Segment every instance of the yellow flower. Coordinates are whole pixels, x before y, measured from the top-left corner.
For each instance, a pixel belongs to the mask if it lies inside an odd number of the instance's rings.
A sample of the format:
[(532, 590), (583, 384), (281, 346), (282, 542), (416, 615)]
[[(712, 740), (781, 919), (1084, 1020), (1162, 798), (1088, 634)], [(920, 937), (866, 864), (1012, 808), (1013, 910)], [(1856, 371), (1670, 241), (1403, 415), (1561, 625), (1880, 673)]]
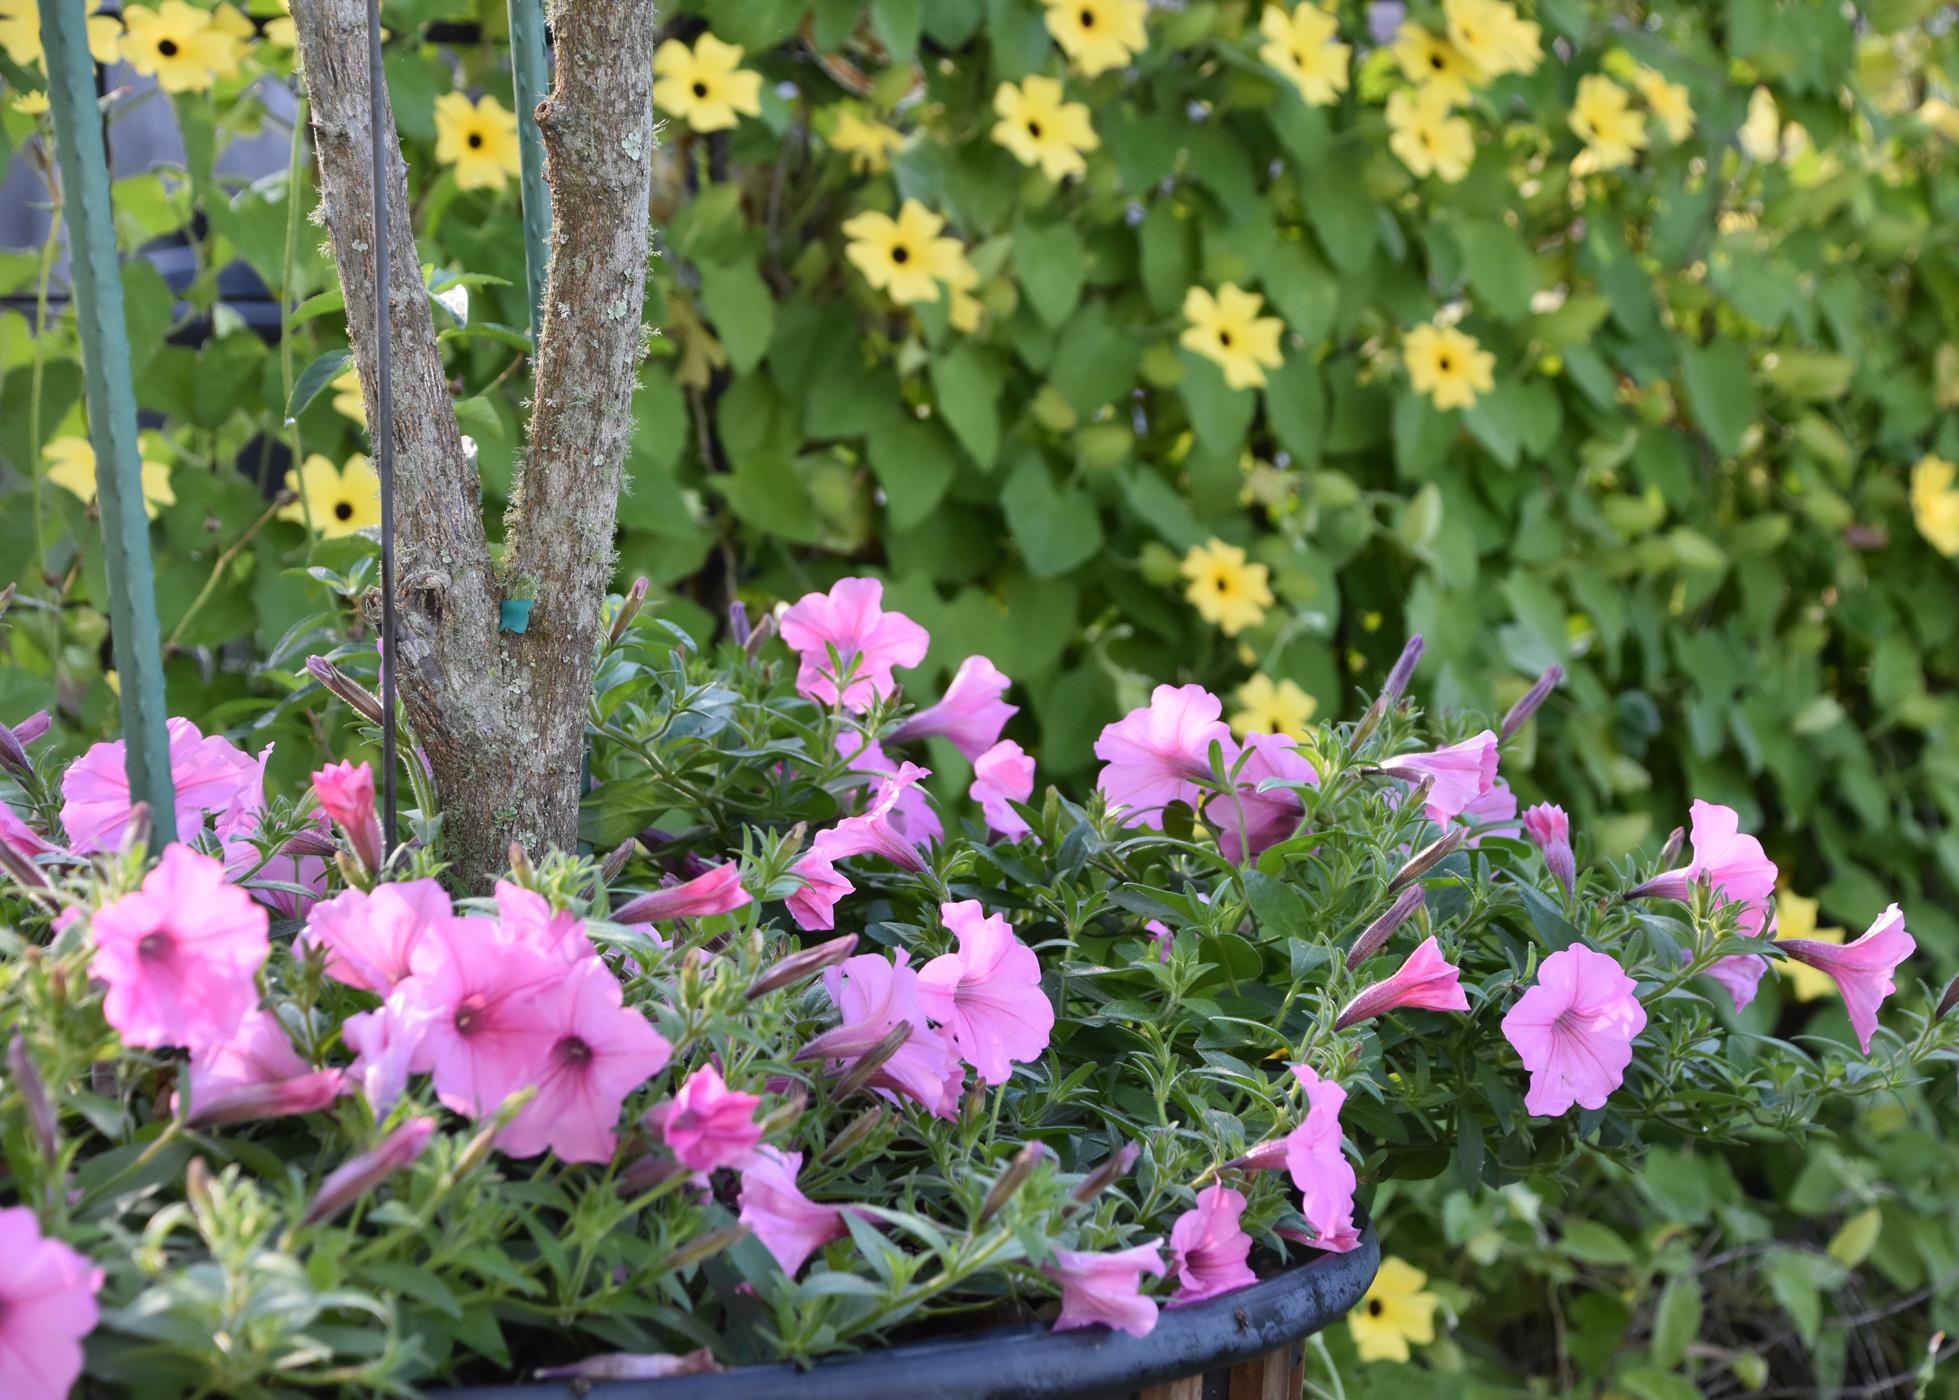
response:
[(229, 79), (237, 74), (256, 35), (256, 26), (232, 3), (223, 3), (210, 12), (209, 27), (206, 38), (210, 61), (216, 78)]
[(1630, 164), (1638, 150), (1648, 146), (1644, 114), (1630, 108), (1627, 91), (1602, 74), (1590, 74), (1580, 80), (1568, 120), (1571, 130), (1587, 143), (1582, 173), (1609, 170)]
[(1934, 96), (1925, 99), (1916, 110), (1915, 118), (1950, 142), (1959, 142), (1959, 109), (1945, 99)]
[(992, 138), (1027, 166), (1037, 166), (1055, 182), (1086, 173), (1085, 153), (1097, 148), (1099, 141), (1091, 123), (1088, 109), (1083, 103), (1065, 101), (1062, 82), (1048, 76), (1030, 75), (1019, 85), (1004, 81), (995, 92), (994, 108), (1000, 119), (992, 129)]
[(1914, 519), (1920, 532), (1938, 553), (1949, 558), (1959, 555), (1959, 485), (1955, 485), (1955, 477), (1959, 477), (1959, 466), (1936, 455), (1927, 454), (1916, 463), (1911, 473), (1910, 496)]
[(1766, 87), (1758, 86), (1751, 95), (1746, 119), (1737, 132), (1738, 142), (1745, 154), (1758, 161), (1765, 162), (1777, 160), (1781, 154), (1780, 137), (1781, 124), (1779, 110), (1773, 96)]
[(522, 171), (517, 116), (489, 94), (474, 102), (463, 93), (451, 91), (435, 99), (436, 159), (454, 168), (458, 188), (465, 190), (501, 190)]
[(1390, 96), (1384, 113), (1390, 130), (1390, 148), (1416, 177), (1433, 175), (1446, 183), (1456, 183), (1466, 176), (1475, 156), (1475, 132), (1466, 117), (1454, 114), (1445, 90), (1433, 84), (1413, 90), (1398, 90)]
[(1445, 26), (1449, 42), (1475, 69), (1492, 77), (1509, 73), (1527, 74), (1535, 70), (1542, 58), (1541, 29), (1536, 23), (1521, 19), (1512, 5), (1500, 0), (1444, 0)]
[(1435, 1294), (1424, 1291), (1428, 1275), (1395, 1256), (1384, 1259), (1377, 1274), (1358, 1307), (1348, 1314), (1349, 1327), (1360, 1359), (1370, 1362), (1384, 1360), (1405, 1363), (1411, 1358), (1410, 1342), (1427, 1345), (1435, 1338), (1434, 1315), (1440, 1300)]
[(652, 95), (656, 107), (681, 119), (697, 132), (711, 132), (735, 127), (739, 115), (759, 116), (761, 75), (739, 68), (744, 48), (726, 43), (705, 31), (692, 48), (676, 38), (662, 42), (654, 57), (655, 82)]
[[(26, 69), (41, 64), (44, 52), (41, 40), (37, 0), (0, 0), (0, 47), (14, 63)], [(99, 15), (102, 0), (89, 0), (87, 30), (91, 55), (98, 64), (115, 62), (121, 29), (114, 17)]]
[(1391, 51), (1403, 74), (1420, 89), (1437, 94), (1445, 108), (1468, 103), (1471, 89), (1487, 82), (1487, 74), (1446, 39), (1409, 20), (1400, 27)]
[(270, 4), (262, 3), (253, 13), (269, 16), (262, 34), (267, 43), (275, 47), (291, 49), (296, 46), (296, 28), (290, 14), (290, 0), (271, 0)]
[(1683, 85), (1671, 82), (1652, 68), (1641, 67), (1635, 71), (1632, 81), (1654, 116), (1665, 129), (1669, 140), (1679, 143), (1691, 135), (1695, 125), (1695, 115), (1686, 89)]
[(1201, 286), (1188, 289), (1182, 313), (1189, 324), (1179, 343), (1216, 363), (1223, 371), (1227, 384), (1237, 390), (1265, 385), (1265, 369), (1278, 369), (1283, 361), (1278, 341), (1284, 325), (1277, 317), (1260, 317), (1264, 298), (1226, 282), (1214, 296)]
[(1438, 410), (1472, 407), (1478, 395), (1493, 390), (1494, 354), (1481, 349), (1474, 338), (1453, 327), (1422, 325), (1408, 332), (1404, 340), (1403, 354), (1412, 389), (1429, 396)]
[(350, 363), (347, 368), (328, 383), (333, 393), (332, 404), (336, 411), (359, 425), (366, 425), (364, 398), (357, 369)]
[[(51, 440), (42, 451), (47, 464), (46, 479), (68, 491), (91, 506), (97, 499), (96, 455), (91, 443), (85, 437), (64, 436)], [(154, 521), (161, 506), (174, 504), (176, 500), (170, 481), (170, 469), (165, 464), (144, 460), (140, 463), (145, 515)]]
[(46, 114), (50, 109), (49, 99), (44, 91), (30, 91), (22, 94), (14, 99), (10, 105), (17, 112), (31, 117)]
[(307, 457), (297, 473), (288, 470), (285, 480), (286, 487), (299, 493), (305, 498), (279, 510), (278, 518), (305, 524), (309, 511), (313, 530), (324, 538), (337, 538), (380, 525), (379, 479), (366, 456), (357, 453), (349, 457), (343, 470), (335, 467), (327, 457), (315, 453)]
[(979, 273), (961, 249), (950, 263), (943, 278), (951, 295), (948, 311), (948, 323), (954, 329), (964, 334), (974, 333), (980, 328), (984, 314), (984, 306), (973, 293), (980, 283)]
[[(1819, 900), (1798, 896), (1786, 888), (1777, 892), (1775, 911), (1776, 917), (1774, 935), (1777, 939), (1808, 939), (1839, 945), (1845, 941), (1846, 931), (1841, 927), (1818, 928)], [(1775, 958), (1772, 963), (1789, 981), (1792, 994), (1799, 1001), (1807, 1002), (1825, 998), (1836, 991), (1835, 981), (1826, 973), (1790, 958)]]
[(1299, 3), (1290, 13), (1276, 5), (1265, 6), (1259, 27), (1266, 40), (1259, 50), (1260, 59), (1291, 82), (1308, 105), (1329, 105), (1348, 88), (1351, 46), (1337, 40), (1338, 19), (1313, 3)]
[(849, 240), (845, 256), (858, 268), (873, 289), (884, 291), (899, 306), (938, 300), (938, 282), (961, 276), (960, 266), (965, 263), (964, 251), (957, 239), (942, 235), (944, 219), (915, 200), (906, 200), (895, 220), (882, 213), (867, 210), (852, 217), (841, 226)]
[(1146, 18), (1149, 0), (1045, 0), (1047, 29), (1078, 72), (1089, 78), (1123, 66), (1147, 48)]
[(889, 170), (891, 156), (902, 146), (904, 135), (893, 128), (861, 115), (851, 107), (841, 105), (830, 141), (831, 148), (849, 155), (852, 172), (860, 174), (877, 174)]
[(1307, 727), (1317, 708), (1316, 699), (1287, 677), (1276, 683), (1262, 672), (1253, 675), (1235, 694), (1241, 709), (1230, 717), (1230, 727), (1241, 738), (1252, 732), (1279, 734), (1303, 743), (1308, 737)]
[(127, 30), (120, 40), (120, 55), (137, 73), (155, 77), (161, 89), (171, 94), (207, 90), (212, 86), (218, 66), (236, 67), (232, 35), (213, 26), (211, 14), (181, 0), (165, 0), (155, 8), (133, 6), (124, 11)]
[(1204, 620), (1215, 624), (1228, 636), (1234, 636), (1263, 620), (1265, 612), (1275, 601), (1268, 582), (1269, 570), (1264, 564), (1248, 563), (1245, 550), (1214, 538), (1205, 545), (1192, 547), (1180, 566), (1180, 572), (1190, 581), (1185, 594)]

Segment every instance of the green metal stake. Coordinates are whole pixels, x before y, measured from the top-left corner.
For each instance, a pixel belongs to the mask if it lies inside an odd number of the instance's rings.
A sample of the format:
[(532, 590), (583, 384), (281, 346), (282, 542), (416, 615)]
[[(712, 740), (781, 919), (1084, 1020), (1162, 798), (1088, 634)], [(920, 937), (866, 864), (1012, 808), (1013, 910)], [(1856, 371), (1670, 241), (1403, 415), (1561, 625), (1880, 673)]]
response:
[(131, 797), (149, 803), (154, 848), (175, 840), (174, 791), (169, 761), (161, 645), (141, 476), (138, 429), (103, 134), (86, 28), (88, 7), (74, 0), (39, 0), (40, 22), (70, 245), (73, 297), (82, 349), (90, 435), (94, 447), (115, 660), (121, 680), (121, 712)]
[(541, 0), (509, 0), (508, 7), (515, 101), (519, 126), (521, 162), (521, 194), (533, 354), (540, 342), (552, 215), (549, 190), (544, 175), (545, 156), (541, 134), (535, 119), (535, 108), (548, 95), (549, 75)]

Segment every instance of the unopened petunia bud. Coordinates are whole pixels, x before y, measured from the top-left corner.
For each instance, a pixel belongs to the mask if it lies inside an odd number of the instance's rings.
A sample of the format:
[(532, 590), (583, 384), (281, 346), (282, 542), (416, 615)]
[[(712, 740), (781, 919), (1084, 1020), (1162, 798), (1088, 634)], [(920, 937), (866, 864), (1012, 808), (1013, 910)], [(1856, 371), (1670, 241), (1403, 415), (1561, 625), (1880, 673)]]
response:
[(406, 1121), (392, 1131), (375, 1147), (350, 1159), (327, 1176), (303, 1217), (303, 1224), (312, 1225), (333, 1218), (355, 1201), (371, 1192), (390, 1176), (410, 1166), (421, 1156), (437, 1126), (433, 1117), (418, 1117)]
[(750, 1226), (737, 1223), (723, 1226), (702, 1235), (675, 1250), (655, 1266), (654, 1274), (675, 1272), (703, 1261), (725, 1250), (750, 1234)]
[(855, 933), (789, 955), (778, 962), (759, 977), (746, 993), (746, 999), (750, 1001), (801, 982), (850, 956), (859, 940)]
[(900, 1021), (852, 1064), (836, 1085), (835, 1098), (846, 1098), (865, 1087), (882, 1067), (897, 1054), (912, 1037), (913, 1027), (909, 1021)]
[(60, 1149), (56, 1116), (46, 1092), (45, 1083), (29, 1052), (23, 1035), (17, 1029), (9, 1044), (7, 1055), (8, 1069), (20, 1098), (31, 1135), (45, 1162), (51, 1165), (58, 1161)]
[(1140, 1145), (1129, 1141), (1101, 1163), (1072, 1190), (1071, 1199), (1079, 1204), (1085, 1205), (1090, 1203), (1113, 1183), (1129, 1173), (1140, 1153)]
[(1403, 891), (1390, 907), (1367, 926), (1356, 940), (1346, 959), (1349, 970), (1357, 967), (1386, 943), (1393, 933), (1420, 909), (1426, 897), (1426, 891), (1418, 884)]
[(30, 895), (49, 907), (54, 907), (54, 900), (45, 893), (51, 886), (40, 868), (25, 854), (4, 840), (0, 840), (0, 870)]
[(535, 869), (526, 849), (520, 842), (512, 841), (509, 846), (508, 853), (509, 866), (514, 882), (529, 887), (535, 878)]
[(609, 644), (616, 646), (622, 639), (632, 622), (641, 610), (649, 587), (649, 579), (640, 575), (630, 587), (612, 621), (608, 635)]
[(982, 1226), (990, 1222), (1017, 1192), (1039, 1163), (1051, 1154), (1046, 1144), (1038, 1140), (1032, 1140), (1023, 1146), (991, 1187), (981, 1206), (977, 1221)]
[(383, 723), (383, 710), (380, 700), (370, 691), (340, 670), (335, 664), (323, 657), (311, 655), (306, 662), (306, 669), (320, 685), (359, 713), (372, 724), (379, 725)]
[(1562, 667), (1554, 664), (1546, 670), (1526, 693), (1506, 713), (1499, 730), (1499, 742), (1506, 741), (1525, 725), (1549, 696), (1563, 681), (1565, 673)]
[(1941, 1020), (1959, 1005), (1959, 975), (1955, 975), (1947, 985), (1938, 1003), (1933, 1016), (1934, 1023)]
[[(0, 722), (0, 768), (24, 784), (32, 783), (35, 774), (24, 744), (31, 741), (29, 727), (34, 721), (31, 717), (17, 729)], [(45, 712), (39, 712), (39, 717), (45, 718)]]
[(778, 622), (775, 614), (765, 614), (754, 626), (743, 645), (743, 652), (752, 661), (770, 641), (774, 639), (778, 631)]
[(776, 1137), (790, 1128), (805, 1111), (807, 1104), (807, 1095), (799, 1089), (790, 1095), (786, 1101), (763, 1117), (758, 1124), (764, 1140)]
[(617, 847), (606, 856), (601, 866), (600, 875), (602, 882), (609, 885), (622, 874), (636, 848), (636, 841), (628, 840)]
[(1390, 891), (1398, 890), (1422, 878), (1460, 847), (1468, 833), (1467, 828), (1459, 826), (1452, 828), (1413, 856), (1391, 877), (1388, 887)]
[(1277, 1170), (1286, 1167), (1287, 1139), (1282, 1137), (1267, 1140), (1253, 1146), (1242, 1155), (1226, 1164), (1230, 1168), (1245, 1171)]
[(1423, 653), (1425, 645), (1423, 637), (1418, 633), (1410, 636), (1402, 652), (1390, 672), (1377, 703), (1387, 707), (1399, 703), (1412, 678)]
[(827, 1162), (842, 1157), (873, 1135), (881, 1125), (885, 1116), (885, 1107), (881, 1104), (876, 1104), (848, 1124), (825, 1148), (818, 1160)]
[(727, 610), (731, 638), (737, 646), (745, 647), (752, 630), (745, 604), (738, 599), (730, 603)]
[(311, 857), (330, 858), (339, 849), (330, 838), (316, 828), (309, 827), (294, 834), (281, 846), (278, 854), (295, 859)]
[(1679, 857), (1686, 841), (1686, 833), (1684, 828), (1676, 827), (1671, 832), (1660, 854), (1658, 864), (1663, 869), (1672, 869)]

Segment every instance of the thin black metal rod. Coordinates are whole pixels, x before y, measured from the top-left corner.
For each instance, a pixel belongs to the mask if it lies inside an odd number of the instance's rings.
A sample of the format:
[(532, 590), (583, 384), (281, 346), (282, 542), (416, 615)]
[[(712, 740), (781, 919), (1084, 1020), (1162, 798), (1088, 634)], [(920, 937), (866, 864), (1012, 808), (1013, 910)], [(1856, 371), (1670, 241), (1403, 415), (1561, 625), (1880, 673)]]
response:
[(374, 333), (376, 338), (375, 401), (371, 427), (381, 500), (382, 698), (383, 833), (386, 856), (391, 858), (398, 844), (397, 751), (397, 671), (395, 597), (394, 439), (393, 435), (388, 173), (388, 125), (385, 119), (386, 79), (383, 61), (379, 0), (368, 0), (371, 161), (374, 215), (371, 242), (374, 257), (376, 292)]

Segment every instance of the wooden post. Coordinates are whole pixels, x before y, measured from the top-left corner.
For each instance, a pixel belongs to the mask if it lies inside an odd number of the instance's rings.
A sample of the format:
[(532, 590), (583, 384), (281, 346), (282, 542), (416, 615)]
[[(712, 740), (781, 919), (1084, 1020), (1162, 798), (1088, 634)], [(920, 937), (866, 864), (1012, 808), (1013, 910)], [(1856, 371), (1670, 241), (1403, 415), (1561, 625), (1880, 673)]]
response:
[(175, 840), (174, 791), (169, 762), (161, 643), (142, 483), (137, 420), (103, 133), (88, 42), (86, 6), (75, 0), (39, 0), (40, 22), (70, 249), (72, 294), (82, 351), (90, 437), (95, 453), (114, 657), (121, 682), (120, 705), (131, 799), (149, 803), (154, 847)]
[(545, 40), (545, 27), (540, 0), (508, 0), (508, 8), (515, 104), (520, 136), (521, 175), (520, 188), (526, 255), (532, 347), (534, 355), (541, 338), (545, 286), (552, 215), (550, 191), (545, 178), (545, 151), (535, 114), (537, 106), (549, 92), (549, 70)]

